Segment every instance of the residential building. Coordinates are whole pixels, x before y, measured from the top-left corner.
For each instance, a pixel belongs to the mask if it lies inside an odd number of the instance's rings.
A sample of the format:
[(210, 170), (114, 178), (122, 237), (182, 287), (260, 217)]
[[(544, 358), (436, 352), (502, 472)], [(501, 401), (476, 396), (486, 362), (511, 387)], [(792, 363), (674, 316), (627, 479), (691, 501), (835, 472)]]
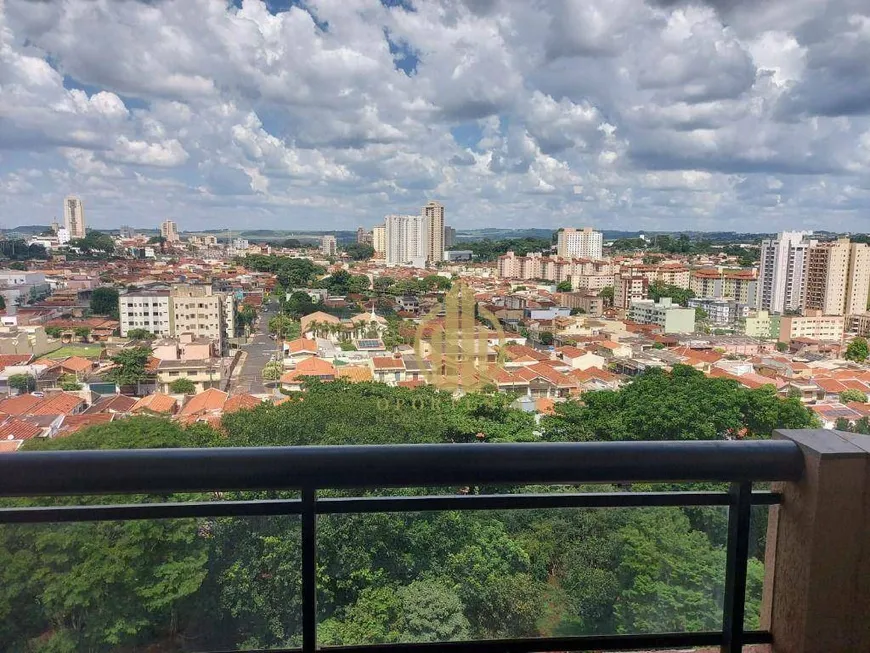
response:
[(665, 333), (693, 333), (695, 329), (695, 308), (683, 308), (673, 303), (671, 298), (662, 298), (659, 302), (647, 299), (636, 300), (631, 302), (628, 315), (629, 320), (642, 324), (653, 324), (662, 328)]
[(780, 316), (771, 316), (768, 311), (761, 310), (748, 315), (741, 320), (742, 330), (745, 336), (767, 340), (768, 339), (775, 339), (779, 337)]
[(845, 317), (839, 316), (823, 315), (820, 311), (808, 310), (804, 316), (783, 316), (780, 323), (779, 341), (789, 343), (792, 339), (801, 338), (840, 342), (843, 336), (845, 323)]
[(233, 249), (239, 252), (245, 251), (250, 248), (250, 243), (248, 239), (238, 237), (233, 239), (231, 245)]
[(722, 297), (722, 276), (720, 271), (716, 269), (698, 269), (691, 272), (690, 289), (697, 297)]
[(443, 205), (436, 201), (429, 201), (422, 209), (421, 215), (425, 218), (427, 234), (426, 251), (426, 258), (428, 263), (434, 264), (443, 260), (445, 247), (444, 240), (444, 233), (445, 229), (444, 218), (444, 214), (445, 210)]
[(614, 279), (614, 307), (621, 309), (628, 309), (634, 301), (645, 299), (648, 291), (649, 281), (645, 276), (627, 276), (617, 275)]
[(826, 315), (847, 315), (866, 312), (868, 296), (870, 289), (870, 246), (865, 244), (851, 243), (848, 238), (842, 238), (836, 241), (813, 244), (807, 251), (805, 267), (805, 286), (803, 304), (804, 309), (817, 310)]
[(760, 262), (755, 307), (760, 310), (767, 310), (774, 314), (801, 308), (804, 295), (805, 281), (804, 276), (806, 253), (813, 241), (807, 240), (812, 231), (780, 232), (776, 238), (763, 240), (760, 249)]
[(171, 382), (184, 378), (195, 384), (197, 393), (210, 388), (220, 388), (222, 380), (223, 367), (219, 358), (208, 358), (199, 360), (161, 360), (157, 368), (157, 382), (160, 393), (171, 393)]
[(444, 226), (444, 248), (446, 249), (455, 245), (456, 239), (456, 232), (455, 228), (448, 226)]
[(177, 224), (171, 220), (166, 220), (160, 223), (160, 234), (167, 243), (175, 243), (180, 241), (180, 239), (177, 228)]
[[(135, 229), (127, 225), (122, 225), (119, 230), (119, 237), (122, 239), (131, 239), (136, 238), (137, 235)], [(57, 233), (59, 229), (59, 226), (56, 222), (52, 224), (52, 228), (55, 233)]]
[(172, 287), (171, 294), (171, 336), (190, 333), (196, 338), (206, 338), (218, 342), (218, 349), (224, 354), (228, 348), (229, 340), (235, 336), (235, 298), (233, 294), (215, 292), (211, 286), (179, 284)]
[(143, 329), (156, 335), (164, 337), (173, 335), (171, 316), (171, 300), (169, 291), (133, 291), (119, 296), (120, 333), (122, 337), (127, 337), (129, 331), (135, 329)]
[(603, 313), (604, 303), (604, 299), (594, 294), (589, 294), (585, 292), (562, 292), (557, 294), (558, 301), (560, 306), (579, 310), (591, 317), (600, 317)]
[(584, 258), (596, 260), (602, 258), (603, 236), (601, 232), (595, 231), (589, 226), (582, 229), (566, 228), (559, 230), (557, 238), (557, 256), (569, 258)]
[(848, 316), (848, 326), (849, 330), (855, 332), (858, 336), (865, 337), (870, 336), (870, 312), (864, 312), (862, 313), (852, 314)]
[(337, 241), (335, 235), (322, 235), (320, 249), (323, 255), (328, 257), (337, 255)]
[(80, 198), (70, 196), (65, 198), (64, 203), (64, 227), (68, 233), (70, 239), (84, 238), (86, 234), (86, 225), (83, 204)]
[(386, 262), (388, 266), (402, 266), (425, 267), (430, 251), (428, 240), (429, 235), (428, 220), (424, 215), (387, 215), (385, 222), (386, 252)]
[(473, 260), (473, 250), (449, 250), (444, 252), (444, 260), (448, 262), (471, 261)]
[(357, 230), (356, 235), (356, 240), (357, 244), (372, 244), (372, 232), (366, 230), (364, 227), (360, 226)]
[(385, 225), (375, 225), (372, 230), (372, 246), (377, 257), (385, 257), (387, 249), (386, 244), (386, 229)]
[(688, 308), (700, 308), (707, 314), (709, 323), (719, 326), (726, 326), (731, 325), (748, 316), (749, 312), (749, 306), (737, 302), (733, 300), (718, 298), (702, 297), (688, 299)]
[(755, 303), (757, 290), (757, 278), (754, 270), (734, 270), (722, 272), (722, 298), (731, 299), (741, 304), (751, 305)]

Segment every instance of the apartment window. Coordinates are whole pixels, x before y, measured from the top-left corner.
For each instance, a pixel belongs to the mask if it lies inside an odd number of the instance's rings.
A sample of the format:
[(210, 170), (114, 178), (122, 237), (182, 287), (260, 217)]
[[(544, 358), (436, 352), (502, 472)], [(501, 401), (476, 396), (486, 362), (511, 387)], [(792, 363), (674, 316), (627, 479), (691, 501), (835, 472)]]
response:
[(168, 371), (168, 376), (172, 377), (176, 377), (179, 376), (179, 371), (170, 371), (169, 373)]

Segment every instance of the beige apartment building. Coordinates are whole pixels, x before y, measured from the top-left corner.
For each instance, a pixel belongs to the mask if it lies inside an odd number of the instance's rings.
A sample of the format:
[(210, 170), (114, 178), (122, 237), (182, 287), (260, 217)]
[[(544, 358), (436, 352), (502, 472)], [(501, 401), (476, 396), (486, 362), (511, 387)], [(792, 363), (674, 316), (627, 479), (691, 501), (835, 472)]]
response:
[(444, 258), (444, 219), (445, 209), (443, 205), (436, 201), (429, 201), (422, 209), (422, 214), (426, 221), (426, 229), (428, 230), (427, 243), (427, 262), (434, 263), (441, 262)]
[(385, 225), (375, 225), (372, 230), (372, 246), (377, 257), (382, 258), (385, 256), (387, 250), (386, 239), (386, 229)]
[(837, 342), (841, 341), (844, 332), (845, 320), (843, 316), (825, 315), (816, 310), (808, 310), (804, 316), (783, 316), (780, 322), (779, 341), (787, 343), (796, 338), (806, 338), (816, 340), (833, 341)]
[(160, 235), (164, 238), (167, 243), (175, 243), (180, 241), (180, 239), (177, 228), (177, 224), (171, 220), (165, 220), (160, 225)]
[(229, 345), (229, 340), (235, 336), (235, 299), (232, 293), (214, 292), (211, 286), (178, 284), (169, 291), (141, 291), (124, 294), (119, 297), (119, 308), (122, 336), (126, 337), (131, 329), (143, 329), (161, 336), (177, 337), (185, 333), (192, 334), (192, 338), (206, 338), (217, 342), (219, 351), (225, 353)]
[(614, 308), (627, 309), (631, 306), (633, 302), (646, 299), (649, 285), (649, 281), (647, 277), (643, 276), (627, 276), (617, 275), (614, 279)]
[(805, 283), (803, 303), (804, 310), (817, 310), (826, 315), (848, 315), (866, 312), (868, 297), (870, 290), (870, 246), (865, 244), (851, 243), (848, 238), (842, 238), (834, 242), (816, 243), (807, 249), (804, 277)]

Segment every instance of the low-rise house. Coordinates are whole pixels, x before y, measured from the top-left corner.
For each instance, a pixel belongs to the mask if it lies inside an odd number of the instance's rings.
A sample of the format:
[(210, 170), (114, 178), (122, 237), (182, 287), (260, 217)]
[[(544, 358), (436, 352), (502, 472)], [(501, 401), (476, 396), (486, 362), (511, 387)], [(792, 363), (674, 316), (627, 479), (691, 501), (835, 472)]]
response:
[(405, 363), (404, 358), (393, 356), (383, 356), (381, 357), (373, 357), (370, 362), (374, 380), (380, 382), (390, 385), (395, 385), (401, 381), (406, 380), (405, 373)]
[(156, 415), (160, 415), (171, 416), (178, 412), (179, 407), (177, 399), (170, 395), (162, 393), (155, 393), (145, 396), (139, 399), (130, 410), (131, 414)]
[(84, 411), (85, 415), (104, 414), (119, 414), (124, 415), (129, 414), (137, 403), (137, 399), (124, 395), (117, 394), (101, 398)]
[(587, 350), (568, 345), (556, 349), (556, 354), (573, 369), (577, 369), (584, 370), (593, 367), (601, 368), (605, 365), (606, 361), (605, 357)]
[(170, 386), (173, 381), (183, 378), (189, 380), (195, 384), (197, 393), (210, 388), (217, 388), (221, 385), (223, 378), (223, 367), (221, 359), (205, 359), (203, 360), (162, 360), (157, 367), (157, 384), (160, 391), (166, 393), (170, 393)]
[(322, 381), (331, 381), (335, 379), (337, 375), (337, 371), (335, 366), (327, 361), (316, 357), (311, 357), (300, 361), (296, 364), (295, 368), (283, 374), (280, 379), (280, 383), (282, 388), (289, 391), (301, 391), (304, 383), (308, 378), (317, 378)]

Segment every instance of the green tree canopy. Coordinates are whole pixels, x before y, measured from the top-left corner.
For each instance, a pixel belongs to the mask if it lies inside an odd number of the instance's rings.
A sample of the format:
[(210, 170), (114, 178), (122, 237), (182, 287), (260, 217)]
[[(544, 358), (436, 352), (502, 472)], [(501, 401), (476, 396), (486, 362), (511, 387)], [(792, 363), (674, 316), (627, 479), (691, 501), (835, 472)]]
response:
[(566, 280), (558, 283), (557, 286), (557, 292), (572, 292), (572, 285), (570, 280)]
[(345, 247), (344, 250), (353, 260), (369, 260), (374, 254), (374, 249), (371, 245), (365, 244), (355, 243)]
[(864, 362), (870, 355), (870, 350), (868, 350), (868, 344), (866, 339), (862, 337), (856, 337), (848, 344), (844, 357), (848, 360), (859, 362)]
[(854, 402), (867, 403), (867, 395), (861, 391), (856, 389), (848, 389), (840, 393), (839, 398), (842, 403)]
[(148, 347), (134, 347), (121, 350), (109, 360), (115, 365), (106, 375), (106, 379), (121, 385), (132, 385), (137, 384), (147, 379), (148, 374), (145, 368), (150, 357), (151, 351)]
[(8, 383), (9, 387), (22, 393), (32, 392), (36, 387), (36, 380), (33, 375), (26, 373), (14, 374), (8, 377)]
[(172, 381), (169, 385), (169, 389), (171, 393), (175, 394), (190, 395), (195, 393), (196, 389), (196, 384), (188, 378), (179, 378)]
[(127, 337), (134, 340), (144, 340), (148, 341), (155, 340), (157, 336), (146, 329), (142, 328), (134, 328), (127, 331)]
[(110, 287), (98, 287), (92, 292), (90, 304), (91, 311), (95, 314), (100, 315), (111, 316), (115, 319), (118, 319), (119, 309), (119, 293), (117, 289)]

